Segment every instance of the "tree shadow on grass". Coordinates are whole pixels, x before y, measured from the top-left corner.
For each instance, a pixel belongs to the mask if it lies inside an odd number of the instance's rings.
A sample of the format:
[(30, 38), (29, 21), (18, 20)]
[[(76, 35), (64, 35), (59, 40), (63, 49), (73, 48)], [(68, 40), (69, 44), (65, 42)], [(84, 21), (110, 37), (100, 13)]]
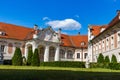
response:
[(0, 69), (0, 80), (120, 80), (120, 73), (106, 72), (89, 72), (77, 71), (61, 70), (28, 70), (24, 69), (26, 70), (22, 69), (24, 70), (12, 69)]

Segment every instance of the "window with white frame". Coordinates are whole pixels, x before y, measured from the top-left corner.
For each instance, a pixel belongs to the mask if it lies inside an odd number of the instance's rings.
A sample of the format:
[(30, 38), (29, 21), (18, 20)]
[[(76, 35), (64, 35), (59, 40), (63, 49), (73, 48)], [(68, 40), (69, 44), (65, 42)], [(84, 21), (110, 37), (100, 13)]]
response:
[(77, 53), (77, 59), (81, 58), (80, 57), (80, 53)]
[(109, 48), (108, 43), (109, 45), (109, 39), (107, 37), (106, 42), (106, 47), (107, 51)]
[(62, 49), (60, 49), (60, 58), (65, 58), (65, 51)]
[(0, 51), (3, 52), (4, 52), (5, 46), (6, 45), (0, 45)]
[(99, 49), (101, 49), (101, 42), (99, 42)]
[(86, 53), (84, 53), (84, 59), (86, 59), (88, 54)]
[(106, 50), (105, 49), (104, 46), (105, 48), (105, 44), (103, 40), (102, 42), (102, 51)]
[(73, 54), (71, 50), (68, 50), (67, 55), (68, 60), (69, 59), (73, 59)]
[(111, 49), (113, 49), (114, 45), (114, 39), (112, 35), (111, 40)]

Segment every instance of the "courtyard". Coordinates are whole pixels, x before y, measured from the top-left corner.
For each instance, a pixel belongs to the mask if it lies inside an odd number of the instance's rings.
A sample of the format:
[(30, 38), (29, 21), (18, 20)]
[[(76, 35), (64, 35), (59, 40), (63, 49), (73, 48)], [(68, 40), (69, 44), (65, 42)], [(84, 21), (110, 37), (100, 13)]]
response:
[(16, 66), (4, 65), (0, 65), (0, 76), (1, 80), (119, 80), (120, 78), (120, 70), (112, 70), (108, 69), (94, 68), (88, 68), (90, 69), (82, 68), (75, 68), (59, 67), (44, 67), (40, 66), (42, 67), (22, 66)]

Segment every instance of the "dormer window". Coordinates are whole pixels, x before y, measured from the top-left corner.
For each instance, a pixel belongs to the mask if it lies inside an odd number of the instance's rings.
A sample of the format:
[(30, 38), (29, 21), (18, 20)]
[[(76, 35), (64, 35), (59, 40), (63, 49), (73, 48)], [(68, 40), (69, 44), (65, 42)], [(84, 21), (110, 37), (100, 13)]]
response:
[(85, 44), (85, 42), (81, 42), (81, 44), (79, 45), (84, 46)]
[(5, 36), (6, 34), (4, 31), (0, 31), (0, 36)]

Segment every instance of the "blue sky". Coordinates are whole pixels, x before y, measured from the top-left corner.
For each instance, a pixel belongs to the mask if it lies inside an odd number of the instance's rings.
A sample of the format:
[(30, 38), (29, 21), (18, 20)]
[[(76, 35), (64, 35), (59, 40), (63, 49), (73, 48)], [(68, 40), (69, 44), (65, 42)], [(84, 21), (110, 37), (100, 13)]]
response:
[(116, 10), (119, 10), (120, 8), (120, 0), (1, 0), (0, 5), (0, 22), (2, 22), (14, 24), (32, 28), (35, 25), (33, 24), (37, 24), (39, 27), (40, 28), (44, 28), (50, 25), (55, 29), (53, 30), (58, 30), (58, 28), (62, 28), (62, 32), (68, 34), (72, 35), (76, 35), (79, 32), (84, 35), (87, 34), (89, 24), (93, 24), (98, 25), (107, 24), (114, 18), (116, 14)]

